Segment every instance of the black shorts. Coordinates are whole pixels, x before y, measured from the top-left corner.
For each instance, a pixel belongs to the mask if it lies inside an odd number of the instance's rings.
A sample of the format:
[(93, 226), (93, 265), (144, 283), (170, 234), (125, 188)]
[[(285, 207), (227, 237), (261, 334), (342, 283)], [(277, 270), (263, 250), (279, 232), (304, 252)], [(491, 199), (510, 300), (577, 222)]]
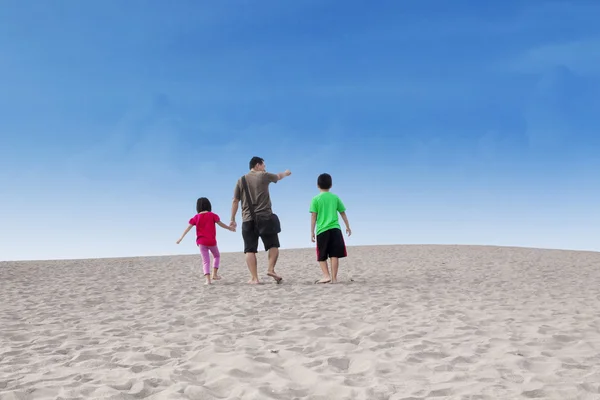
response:
[(342, 232), (339, 228), (333, 228), (325, 231), (317, 235), (316, 240), (317, 261), (326, 261), (328, 257), (345, 258), (347, 254), (345, 243)]
[(266, 252), (271, 248), (279, 248), (280, 244), (278, 234), (268, 235), (259, 235), (258, 231), (254, 225), (254, 221), (244, 221), (242, 224), (242, 235), (244, 243), (244, 253), (258, 253), (258, 242), (259, 236), (262, 241)]

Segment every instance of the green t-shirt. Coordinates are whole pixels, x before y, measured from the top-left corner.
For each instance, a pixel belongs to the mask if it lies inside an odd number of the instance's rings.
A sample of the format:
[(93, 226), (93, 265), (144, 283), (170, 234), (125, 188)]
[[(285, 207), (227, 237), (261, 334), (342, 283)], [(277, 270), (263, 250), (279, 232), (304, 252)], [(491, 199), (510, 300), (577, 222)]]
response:
[(316, 235), (330, 229), (337, 228), (341, 229), (338, 218), (338, 212), (344, 212), (346, 209), (340, 198), (336, 195), (330, 192), (322, 192), (314, 197), (311, 202), (309, 212), (317, 214), (316, 227)]

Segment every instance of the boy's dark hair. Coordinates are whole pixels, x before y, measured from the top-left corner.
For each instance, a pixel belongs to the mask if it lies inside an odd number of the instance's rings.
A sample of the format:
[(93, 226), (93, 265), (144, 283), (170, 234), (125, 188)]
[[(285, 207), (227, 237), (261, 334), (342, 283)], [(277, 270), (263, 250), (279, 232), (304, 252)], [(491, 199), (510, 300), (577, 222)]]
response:
[(249, 163), (249, 168), (252, 169), (257, 165), (259, 164), (263, 164), (265, 160), (259, 157), (255, 156), (256, 157), (252, 157)]
[(322, 189), (327, 190), (331, 189), (332, 185), (332, 179), (331, 175), (327, 173), (320, 174), (317, 180), (318, 187)]
[(212, 207), (210, 202), (207, 198), (203, 197), (199, 198), (198, 199), (196, 208), (198, 213), (205, 211), (212, 211)]

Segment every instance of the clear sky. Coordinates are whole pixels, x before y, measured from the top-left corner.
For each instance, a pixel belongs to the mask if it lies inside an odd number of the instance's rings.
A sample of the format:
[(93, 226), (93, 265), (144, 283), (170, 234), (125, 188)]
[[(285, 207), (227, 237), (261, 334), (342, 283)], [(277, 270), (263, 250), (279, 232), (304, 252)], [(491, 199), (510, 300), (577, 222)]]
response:
[[(37, 1), (3, 0), (0, 10), (0, 260), (108, 257), (197, 253), (193, 230), (180, 245), (174, 244), (195, 212), (196, 198), (206, 195), (212, 202), (214, 211), (228, 222), (235, 180), (247, 171), (251, 156), (263, 156), (270, 172), (292, 169), (293, 175), (271, 187), (274, 209), (283, 221), (282, 248), (311, 247), (309, 205), (319, 172), (332, 173), (335, 191), (345, 201), (353, 232), (348, 245), (429, 243), (505, 245), (600, 250), (600, 30), (598, 1), (505, 0), (501, 2), (429, 0), (333, 1), (327, 0), (179, 1)], [(243, 250), (241, 234), (217, 228), (220, 248), (226, 252)]]

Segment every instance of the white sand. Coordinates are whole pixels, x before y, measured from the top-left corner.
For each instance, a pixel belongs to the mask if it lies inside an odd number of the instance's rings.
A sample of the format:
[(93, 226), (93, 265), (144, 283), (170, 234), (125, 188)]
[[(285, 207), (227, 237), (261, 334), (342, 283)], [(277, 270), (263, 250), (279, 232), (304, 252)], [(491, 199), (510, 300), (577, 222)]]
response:
[[(314, 285), (320, 274), (312, 249), (282, 251), (278, 270), (285, 282), (278, 286), (268, 277), (260, 287), (246, 285), (248, 274), (241, 254), (224, 254), (222, 264), (223, 280), (204, 288), (198, 256), (35, 262), (0, 262), (0, 399), (324, 399), (600, 399), (600, 253), (507, 248), (454, 246), (349, 247), (349, 258), (342, 261), (340, 285)], [(265, 274), (265, 253), (260, 253), (261, 279)]]

